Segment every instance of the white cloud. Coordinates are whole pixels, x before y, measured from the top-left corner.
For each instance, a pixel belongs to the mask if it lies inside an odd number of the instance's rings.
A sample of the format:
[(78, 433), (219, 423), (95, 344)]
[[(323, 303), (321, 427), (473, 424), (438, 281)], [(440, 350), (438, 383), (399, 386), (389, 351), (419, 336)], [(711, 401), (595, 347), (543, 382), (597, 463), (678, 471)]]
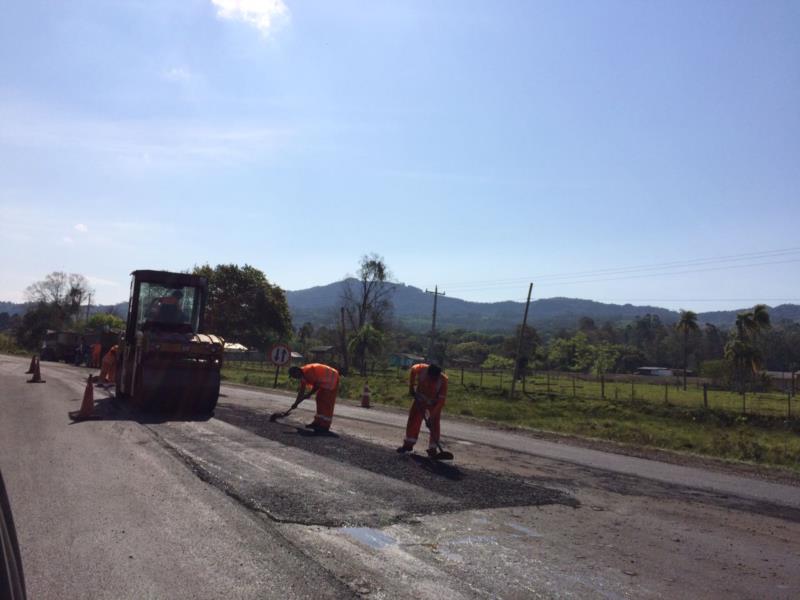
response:
[(64, 244), (73, 244), (74, 242), (73, 238), (72, 238), (68, 236), (64, 236), (62, 239)]
[(242, 21), (257, 28), (263, 36), (267, 36), (275, 28), (289, 19), (289, 10), (282, 0), (211, 0), (216, 7), (218, 17), (225, 19)]
[(182, 67), (172, 67), (172, 68), (165, 70), (162, 74), (163, 79), (169, 81), (182, 83), (190, 81), (192, 79), (192, 75), (190, 71)]
[(79, 223), (74, 226), (75, 230), (81, 233), (87, 233), (88, 231), (88, 227), (84, 224)]

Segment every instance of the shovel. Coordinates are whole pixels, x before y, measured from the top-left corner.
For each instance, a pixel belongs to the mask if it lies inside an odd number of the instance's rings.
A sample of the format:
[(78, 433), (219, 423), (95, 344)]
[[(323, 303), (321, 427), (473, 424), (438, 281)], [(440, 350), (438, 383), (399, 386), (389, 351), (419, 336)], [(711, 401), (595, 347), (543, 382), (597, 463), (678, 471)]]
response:
[[(450, 452), (443, 449), (439, 441), (437, 441), (436, 446), (439, 452), (439, 453), (435, 458), (435, 460), (439, 460), (448, 461), (454, 459), (454, 455)], [(429, 419), (427, 413), (427, 411), (423, 409), (423, 419), (427, 428), (430, 433), (431, 427)], [(423, 408), (422, 404), (419, 400), (418, 395), (415, 395), (415, 402), (419, 402), (420, 408)]]
[(277, 419), (286, 417), (304, 400), (310, 396), (304, 396), (301, 392), (294, 404), (287, 410), (283, 412), (277, 412), (270, 414), (269, 421), (275, 423)]

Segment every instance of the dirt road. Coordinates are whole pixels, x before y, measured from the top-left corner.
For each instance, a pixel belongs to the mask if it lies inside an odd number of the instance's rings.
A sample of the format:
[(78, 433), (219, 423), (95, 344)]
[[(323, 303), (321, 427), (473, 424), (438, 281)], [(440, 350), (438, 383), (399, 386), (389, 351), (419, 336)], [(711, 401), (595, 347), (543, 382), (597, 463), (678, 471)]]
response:
[(798, 487), (684, 465), (675, 465), (605, 453), (445, 418), (444, 442), (457, 455), (454, 464), (432, 463), (420, 456), (398, 456), (393, 450), (402, 440), (403, 413), (338, 405), (333, 436), (312, 436), (301, 425), (310, 418), (305, 405), (281, 423), (268, 423), (270, 412), (288, 407), (288, 396), (226, 385), (215, 418), (198, 421), (142, 420), (107, 394), (98, 392), (100, 419), (71, 425), (66, 413), (79, 405), (86, 370), (44, 363), (45, 384), (25, 384), (27, 360), (0, 356), (0, 465), (10, 490), (31, 598), (254, 598), (357, 597), (380, 598), (713, 598), (796, 598), (800, 589), (800, 491)]

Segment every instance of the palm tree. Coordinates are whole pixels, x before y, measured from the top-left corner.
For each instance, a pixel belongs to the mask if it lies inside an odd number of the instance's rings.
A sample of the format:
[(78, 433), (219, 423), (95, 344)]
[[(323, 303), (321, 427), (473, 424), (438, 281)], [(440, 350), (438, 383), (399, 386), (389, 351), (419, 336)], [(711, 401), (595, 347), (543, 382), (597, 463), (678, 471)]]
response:
[(736, 331), (726, 345), (725, 356), (732, 362), (741, 384), (741, 390), (744, 391), (745, 379), (748, 373), (755, 373), (762, 369), (763, 357), (756, 344), (761, 333), (771, 327), (770, 319), (766, 304), (757, 304), (749, 311), (737, 314), (735, 325)]
[(696, 332), (699, 328), (697, 322), (697, 314), (692, 311), (681, 310), (679, 320), (675, 326), (676, 330), (683, 332), (684, 339), (683, 348), (683, 388), (686, 392), (687, 386), (688, 352), (688, 337), (690, 332)]
[(745, 340), (755, 340), (762, 331), (771, 327), (770, 319), (767, 306), (763, 304), (757, 304), (749, 311), (738, 314), (736, 320), (736, 327), (739, 337)]

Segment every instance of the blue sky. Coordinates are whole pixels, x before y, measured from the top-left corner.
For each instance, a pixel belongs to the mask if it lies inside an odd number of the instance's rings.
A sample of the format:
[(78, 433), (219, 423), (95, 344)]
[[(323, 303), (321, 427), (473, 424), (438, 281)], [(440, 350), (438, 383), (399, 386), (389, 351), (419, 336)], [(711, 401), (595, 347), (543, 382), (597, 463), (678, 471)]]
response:
[(101, 303), (126, 299), (129, 271), (139, 268), (181, 270), (203, 263), (251, 263), (286, 290), (326, 284), (354, 271), (362, 253), (383, 254), (397, 280), (424, 288), (439, 284), (451, 295), (478, 301), (523, 299), (533, 278), (535, 297), (567, 296), (707, 310), (800, 299), (800, 5), (796, 2), (425, 1), (369, 2), (266, 0), (145, 0), (50, 2), (5, 2), (0, 33), (0, 299), (21, 300), (24, 287), (54, 270), (83, 273), (91, 279)]

